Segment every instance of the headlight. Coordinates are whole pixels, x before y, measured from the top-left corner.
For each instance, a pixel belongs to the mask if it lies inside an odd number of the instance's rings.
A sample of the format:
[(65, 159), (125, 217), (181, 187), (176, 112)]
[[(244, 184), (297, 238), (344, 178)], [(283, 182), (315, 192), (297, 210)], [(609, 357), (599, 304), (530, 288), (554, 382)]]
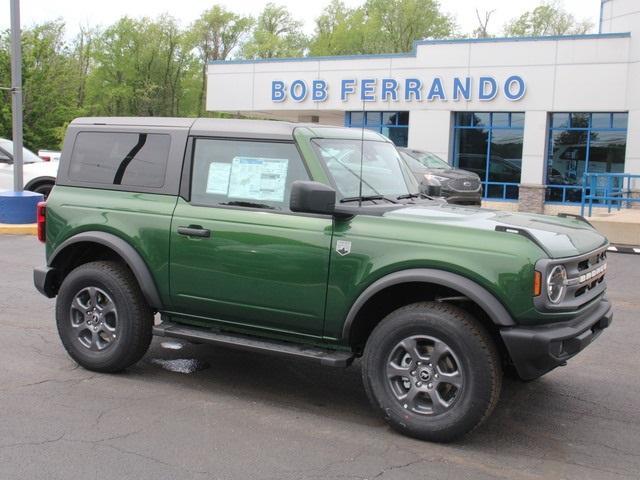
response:
[(557, 265), (552, 268), (547, 277), (546, 285), (548, 298), (553, 304), (557, 304), (561, 302), (565, 296), (566, 290), (567, 273), (565, 267), (561, 265)]
[(427, 182), (428, 185), (440, 185), (445, 182), (449, 180), (449, 178), (441, 176), (430, 174), (425, 174), (424, 177)]

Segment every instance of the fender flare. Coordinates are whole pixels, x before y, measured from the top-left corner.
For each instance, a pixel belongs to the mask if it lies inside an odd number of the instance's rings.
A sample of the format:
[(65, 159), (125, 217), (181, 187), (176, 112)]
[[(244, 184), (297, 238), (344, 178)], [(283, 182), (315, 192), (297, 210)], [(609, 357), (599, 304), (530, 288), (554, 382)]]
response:
[(450, 272), (434, 269), (410, 269), (391, 273), (379, 279), (367, 287), (355, 301), (349, 311), (343, 327), (342, 338), (348, 342), (352, 325), (358, 313), (368, 300), (381, 291), (388, 287), (404, 283), (415, 282), (431, 283), (454, 289), (478, 304), (487, 314), (494, 324), (501, 326), (511, 326), (516, 325), (511, 316), (499, 300), (482, 286), (463, 276)]
[(77, 234), (67, 239), (57, 247), (48, 260), (48, 265), (53, 266), (58, 255), (68, 247), (77, 243), (86, 242), (96, 243), (108, 247), (117, 253), (126, 263), (133, 273), (148, 304), (153, 308), (161, 311), (163, 306), (160, 295), (154, 280), (147, 265), (140, 255), (131, 245), (121, 238), (115, 235), (109, 233), (98, 231), (89, 231)]
[(40, 176), (42, 177), (37, 177), (30, 180), (24, 187), (25, 190), (29, 190), (29, 191), (36, 185), (40, 183), (50, 183), (55, 186), (56, 179), (55, 177), (45, 176)]

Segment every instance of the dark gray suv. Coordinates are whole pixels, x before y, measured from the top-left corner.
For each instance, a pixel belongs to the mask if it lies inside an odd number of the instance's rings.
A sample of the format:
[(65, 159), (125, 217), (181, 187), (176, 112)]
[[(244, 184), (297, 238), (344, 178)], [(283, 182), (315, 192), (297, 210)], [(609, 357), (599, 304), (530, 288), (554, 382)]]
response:
[(451, 167), (448, 163), (433, 153), (407, 148), (398, 148), (402, 158), (419, 183), (422, 192), (431, 196), (445, 198), (448, 203), (466, 205), (481, 205), (482, 187), (480, 177), (475, 173)]

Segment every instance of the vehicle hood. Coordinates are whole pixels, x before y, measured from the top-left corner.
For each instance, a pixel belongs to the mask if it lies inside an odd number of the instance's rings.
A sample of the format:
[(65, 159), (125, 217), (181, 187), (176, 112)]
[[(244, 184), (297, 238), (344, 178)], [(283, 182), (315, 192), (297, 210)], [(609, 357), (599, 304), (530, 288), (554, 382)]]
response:
[(423, 171), (417, 172), (413, 172), (420, 175), (429, 174), (437, 175), (443, 177), (451, 179), (455, 179), (466, 178), (466, 179), (473, 178), (475, 179), (479, 177), (475, 173), (464, 170), (458, 169), (434, 169), (425, 167)]
[[(561, 258), (583, 254), (603, 246), (607, 243), (607, 239), (585, 222), (574, 218), (565, 218), (534, 214), (516, 213), (488, 209), (464, 207), (446, 204), (429, 204), (425, 205), (411, 205), (385, 213), (384, 217), (391, 219), (399, 219), (413, 221), (431, 225), (438, 224), (452, 226), (474, 230), (495, 231), (496, 227), (509, 227), (525, 230), (531, 235), (533, 241), (539, 245), (551, 258)], [(497, 235), (513, 235), (518, 233), (513, 233), (496, 231)]]
[(56, 177), (59, 165), (59, 161), (48, 161), (46, 162), (31, 163), (23, 165), (23, 171), (25, 178), (25, 182), (27, 179), (27, 177), (34, 178), (43, 176)]

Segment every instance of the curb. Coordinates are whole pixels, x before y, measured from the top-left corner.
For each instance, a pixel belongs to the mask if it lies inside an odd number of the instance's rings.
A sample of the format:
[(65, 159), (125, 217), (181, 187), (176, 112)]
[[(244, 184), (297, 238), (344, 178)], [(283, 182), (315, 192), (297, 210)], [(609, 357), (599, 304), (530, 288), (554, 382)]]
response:
[(37, 235), (37, 224), (0, 224), (0, 235)]
[(631, 254), (640, 254), (640, 247), (636, 247), (624, 245), (613, 245), (606, 249), (610, 252), (620, 253)]

